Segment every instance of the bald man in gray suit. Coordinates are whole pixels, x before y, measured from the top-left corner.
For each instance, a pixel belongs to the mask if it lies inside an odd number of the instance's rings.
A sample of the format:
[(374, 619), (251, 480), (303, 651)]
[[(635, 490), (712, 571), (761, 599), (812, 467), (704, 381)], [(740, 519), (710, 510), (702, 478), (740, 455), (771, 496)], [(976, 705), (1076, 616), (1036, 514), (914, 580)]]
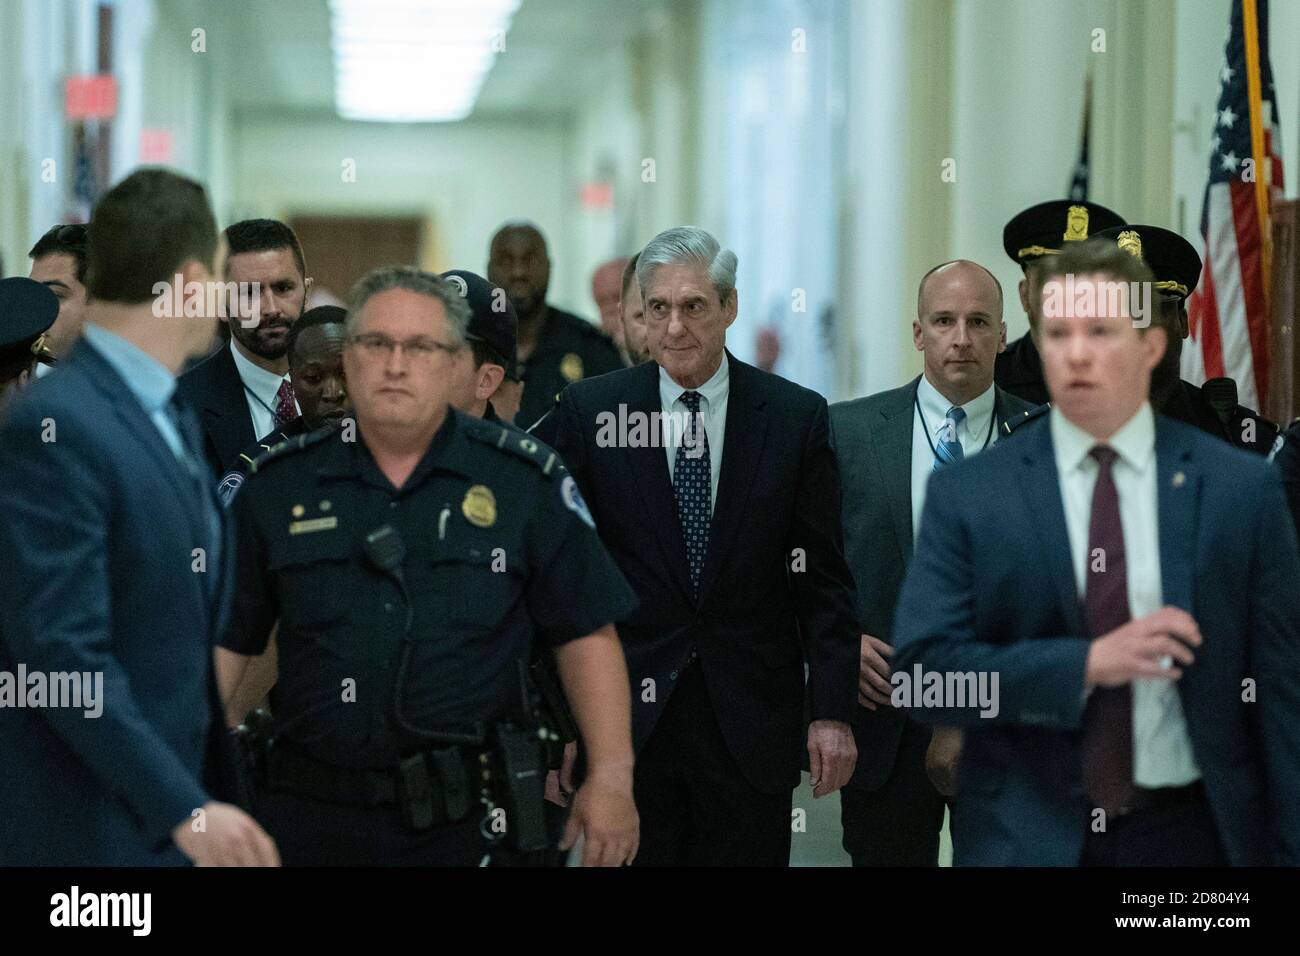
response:
[(1034, 407), (993, 385), (994, 359), (1007, 343), (1001, 288), (990, 272), (974, 262), (959, 260), (938, 265), (921, 279), (913, 332), (916, 349), (924, 353), (924, 373), (900, 388), (830, 406), (834, 446), (843, 483), (842, 512), (846, 556), (854, 578), (862, 634), (859, 702), (854, 729), (859, 758), (854, 775), (841, 793), (843, 844), (856, 866), (936, 866), (945, 802), (954, 792), (960, 732), (946, 728), (931, 729), (892, 706), (889, 661), (896, 603), (912, 548), (929, 475), (983, 450), (1028, 417)]

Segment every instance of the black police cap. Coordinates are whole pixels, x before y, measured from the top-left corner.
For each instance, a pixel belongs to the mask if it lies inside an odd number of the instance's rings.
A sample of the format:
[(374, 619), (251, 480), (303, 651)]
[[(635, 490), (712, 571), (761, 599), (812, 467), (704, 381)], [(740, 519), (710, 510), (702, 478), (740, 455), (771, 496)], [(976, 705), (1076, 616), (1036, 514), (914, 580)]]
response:
[(54, 322), (59, 312), (59, 301), (55, 294), (45, 285), (25, 277), (13, 277), (0, 280), (0, 349), (23, 345), (32, 347)]
[(322, 324), (341, 324), (346, 321), (347, 309), (343, 307), (334, 305), (320, 305), (304, 311), (299, 321), (313, 325)]
[(517, 313), (504, 290), (475, 273), (465, 270), (451, 270), (442, 274), (442, 278), (450, 282), (470, 306), (471, 314), (468, 329), (468, 338), (485, 343), (500, 359), (508, 378), (519, 379), (517, 363)]
[(1100, 231), (1097, 237), (1109, 239), (1147, 264), (1155, 275), (1157, 289), (1185, 301), (1198, 284), (1202, 268), (1202, 260), (1193, 245), (1180, 235), (1168, 229), (1147, 225), (1125, 225)]
[(1085, 240), (1100, 231), (1124, 224), (1124, 219), (1113, 211), (1095, 203), (1067, 199), (1044, 202), (1024, 210), (1011, 219), (1003, 229), (1003, 248), (1012, 260), (1023, 266), (1043, 256), (1059, 253), (1065, 242)]

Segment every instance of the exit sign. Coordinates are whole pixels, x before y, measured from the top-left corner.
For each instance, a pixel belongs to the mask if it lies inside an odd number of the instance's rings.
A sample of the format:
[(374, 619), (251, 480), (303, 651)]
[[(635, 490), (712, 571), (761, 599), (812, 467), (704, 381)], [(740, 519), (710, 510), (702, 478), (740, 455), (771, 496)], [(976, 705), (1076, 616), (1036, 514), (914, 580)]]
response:
[(65, 117), (70, 120), (111, 119), (115, 116), (117, 104), (117, 87), (115, 78), (109, 74), (79, 75), (68, 77), (65, 82)]

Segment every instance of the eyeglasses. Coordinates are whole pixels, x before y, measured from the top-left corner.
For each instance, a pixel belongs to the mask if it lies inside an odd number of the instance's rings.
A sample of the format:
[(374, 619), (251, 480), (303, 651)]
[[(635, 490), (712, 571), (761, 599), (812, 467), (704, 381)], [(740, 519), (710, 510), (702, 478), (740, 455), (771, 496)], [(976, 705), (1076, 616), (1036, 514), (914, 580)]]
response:
[(430, 361), (439, 350), (453, 356), (462, 350), (463, 345), (452, 345), (424, 337), (420, 337), (399, 341), (377, 332), (351, 336), (350, 342), (358, 346), (366, 357), (372, 359), (387, 359), (398, 349), (414, 361)]

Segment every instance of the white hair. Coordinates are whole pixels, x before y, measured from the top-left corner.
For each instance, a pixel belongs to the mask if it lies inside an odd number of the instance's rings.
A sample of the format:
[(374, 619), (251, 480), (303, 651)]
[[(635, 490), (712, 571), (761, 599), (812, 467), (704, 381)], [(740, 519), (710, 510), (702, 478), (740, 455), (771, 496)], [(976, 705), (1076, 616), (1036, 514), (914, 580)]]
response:
[(714, 236), (702, 228), (695, 226), (682, 226), (667, 230), (654, 237), (640, 253), (636, 267), (637, 278), (642, 290), (647, 289), (654, 272), (659, 266), (683, 263), (694, 263), (704, 268), (720, 299), (725, 301), (735, 288), (736, 272), (738, 260), (734, 252), (722, 249)]

